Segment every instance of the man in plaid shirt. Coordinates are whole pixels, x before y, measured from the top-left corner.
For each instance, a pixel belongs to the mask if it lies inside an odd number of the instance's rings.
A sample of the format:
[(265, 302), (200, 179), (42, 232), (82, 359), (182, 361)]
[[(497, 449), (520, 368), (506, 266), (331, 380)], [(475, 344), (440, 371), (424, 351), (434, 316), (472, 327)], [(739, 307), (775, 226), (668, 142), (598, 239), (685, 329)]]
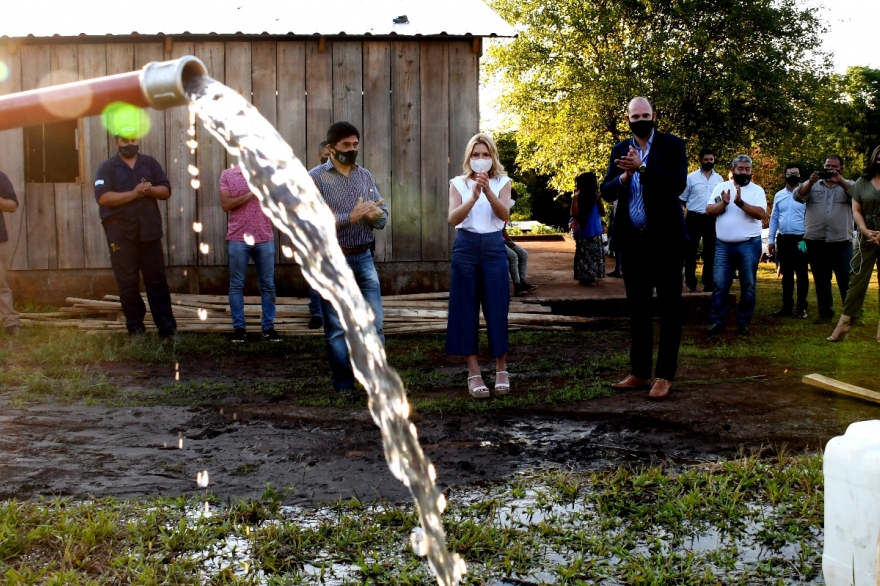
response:
[[(379, 281), (370, 250), (374, 240), (373, 229), (384, 229), (388, 219), (388, 212), (370, 172), (356, 164), (360, 137), (358, 129), (348, 122), (337, 122), (328, 129), (327, 140), (330, 156), (327, 162), (312, 169), (309, 173), (335, 217), (338, 242), (354, 275), (361, 292), (373, 311), (378, 335), (384, 344), (382, 304)], [(337, 392), (346, 397), (354, 395), (355, 382), (342, 327), (338, 315), (330, 303), (322, 299), (321, 304), (326, 345), (332, 373), (331, 381)]]

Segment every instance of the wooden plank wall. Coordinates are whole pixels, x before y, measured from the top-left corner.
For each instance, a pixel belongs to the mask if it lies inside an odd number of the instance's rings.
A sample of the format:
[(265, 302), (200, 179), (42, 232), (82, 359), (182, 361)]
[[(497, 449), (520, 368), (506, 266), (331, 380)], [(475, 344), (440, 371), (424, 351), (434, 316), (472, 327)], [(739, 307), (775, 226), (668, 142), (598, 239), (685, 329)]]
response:
[[(460, 173), (464, 147), (478, 128), (478, 58), (471, 41), (397, 40), (269, 40), (174, 42), (169, 49), (161, 42), (56, 45), (24, 45), (12, 51), (0, 43), (0, 58), (10, 67), (10, 76), (0, 84), (0, 94), (138, 69), (148, 62), (194, 54), (205, 62), (211, 75), (247, 97), (279, 130), (308, 170), (318, 163), (317, 148), (333, 121), (347, 120), (362, 130), (360, 162), (371, 172), (392, 216), (385, 230), (377, 233), (376, 261), (443, 261), (449, 258), (455, 232), (447, 223), (449, 177)], [(25, 184), (22, 129), (0, 132), (0, 167), (12, 180), (22, 202), (18, 212), (5, 216), (14, 253), (12, 269), (109, 268), (109, 255), (94, 196), (93, 181), (97, 166), (116, 151), (98, 116), (80, 121), (82, 176), (79, 184)], [(186, 144), (189, 119), (185, 107), (161, 112), (149, 111), (152, 131), (140, 140), (141, 152), (156, 157), (172, 181), (172, 199), (159, 205), (164, 217), (167, 261), (170, 266), (226, 265), (226, 215), (219, 206), (219, 172), (236, 162), (202, 128), (196, 128), (199, 147), (194, 154)], [(198, 165), (200, 188), (193, 189), (188, 164)], [(277, 240), (278, 262), (294, 262), (279, 255), (283, 240)], [(208, 254), (199, 253), (199, 243), (208, 244)], [(193, 232), (195, 222), (202, 223), (201, 235)]]
[[(27, 269), (28, 263), (26, 217), (27, 202), (25, 196), (25, 163), (22, 129), (10, 129), (0, 133), (0, 170), (8, 176), (16, 193), (19, 205), (15, 213), (2, 213), (9, 237), (6, 245), (0, 245), (0, 254), (4, 254), (9, 262), (9, 267), (16, 270)], [(0, 95), (18, 92), (22, 90), (21, 52), (14, 47), (11, 51), (6, 44), (0, 43), (0, 59), (8, 68), (8, 75), (5, 80), (0, 79)]]

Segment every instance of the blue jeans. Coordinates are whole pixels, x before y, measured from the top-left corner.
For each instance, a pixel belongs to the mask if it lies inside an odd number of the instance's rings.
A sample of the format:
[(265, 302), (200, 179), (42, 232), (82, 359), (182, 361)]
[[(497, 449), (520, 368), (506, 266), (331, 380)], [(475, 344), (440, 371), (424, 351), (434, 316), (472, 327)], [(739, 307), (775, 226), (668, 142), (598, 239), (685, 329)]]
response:
[(509, 352), (508, 316), (510, 293), (510, 280), (504, 242), (500, 231), (484, 234), (480, 234), (458, 229), (451, 259), (451, 274), (448, 319), (445, 349), (448, 355), (478, 355), (479, 314), (481, 305), (487, 326), (490, 355), (494, 358), (500, 358)]
[[(320, 301), (323, 319), (325, 343), (331, 368), (331, 382), (336, 390), (354, 388), (355, 378), (351, 366), (343, 328), (338, 315), (330, 303), (321, 297)], [(376, 330), (383, 346), (385, 342), (383, 327), (383, 314), (379, 279), (373, 261), (371, 252), (368, 250), (360, 254), (344, 255), (353, 273), (358, 286), (364, 298), (374, 313)]]
[(252, 258), (256, 267), (261, 292), (262, 312), (261, 326), (263, 330), (273, 328), (276, 310), (276, 291), (274, 281), (275, 248), (273, 241), (251, 245), (238, 241), (227, 241), (230, 275), (229, 302), (234, 328), (246, 328), (246, 322), (244, 312), (244, 297), (243, 293), (248, 262)]
[(310, 313), (313, 317), (322, 317), (321, 302), (321, 298), (319, 293), (306, 283), (309, 289), (309, 298), (310, 300), (308, 306)]
[(714, 324), (725, 324), (730, 310), (730, 300), (729, 295), (733, 280), (734, 271), (738, 269), (741, 293), (741, 298), (736, 311), (737, 323), (748, 325), (755, 310), (756, 300), (756, 277), (758, 265), (762, 252), (761, 236), (756, 236), (748, 240), (738, 243), (728, 243), (721, 240), (716, 240), (714, 275), (714, 286), (711, 311), (711, 319)]

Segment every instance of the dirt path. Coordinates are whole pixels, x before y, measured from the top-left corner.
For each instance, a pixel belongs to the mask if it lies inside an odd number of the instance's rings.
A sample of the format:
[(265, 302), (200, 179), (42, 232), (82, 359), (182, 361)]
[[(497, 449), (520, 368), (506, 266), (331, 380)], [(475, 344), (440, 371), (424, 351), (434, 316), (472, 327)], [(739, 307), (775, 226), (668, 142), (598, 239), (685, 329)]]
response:
[[(196, 493), (196, 471), (209, 470), (213, 493), (223, 496), (259, 496), (267, 482), (277, 488), (293, 484), (292, 502), (357, 496), (362, 498), (407, 499), (409, 494), (387, 471), (378, 433), (364, 408), (341, 409), (297, 407), (282, 402), (229, 400), (229, 404), (210, 407), (153, 407), (121, 408), (43, 405), (17, 410), (4, 399), (0, 406), (0, 498), (29, 498), (37, 495), (104, 496), (133, 497), (143, 495)], [(503, 478), (520, 470), (546, 466), (597, 467), (624, 461), (648, 462), (668, 458), (682, 462), (734, 455), (739, 447), (786, 446), (791, 450), (816, 449), (854, 421), (880, 417), (880, 407), (810, 388), (763, 365), (748, 365), (748, 373), (768, 378), (721, 388), (687, 384), (698, 375), (686, 367), (673, 395), (667, 402), (648, 402), (644, 392), (630, 392), (578, 403), (521, 410), (494, 411), (484, 415), (415, 417), (423, 447), (435, 463), (441, 485), (460, 485)], [(179, 437), (183, 439), (183, 450), (176, 449)]]

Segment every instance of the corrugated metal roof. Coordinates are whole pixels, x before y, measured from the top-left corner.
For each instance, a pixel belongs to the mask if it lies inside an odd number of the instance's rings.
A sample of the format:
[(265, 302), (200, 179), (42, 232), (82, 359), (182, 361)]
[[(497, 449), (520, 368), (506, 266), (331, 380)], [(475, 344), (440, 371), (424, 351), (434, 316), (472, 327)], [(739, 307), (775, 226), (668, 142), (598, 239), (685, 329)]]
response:
[[(444, 34), (454, 36), (514, 36), (517, 32), (481, 0), (148, 0), (144, 2), (111, 2), (107, 0), (81, 0), (64, 5), (57, 0), (5, 0), (0, 15), (0, 37), (64, 37), (118, 35), (242, 34), (247, 35), (376, 35), (431, 36)], [(405, 15), (407, 22), (395, 23), (395, 19)]]

